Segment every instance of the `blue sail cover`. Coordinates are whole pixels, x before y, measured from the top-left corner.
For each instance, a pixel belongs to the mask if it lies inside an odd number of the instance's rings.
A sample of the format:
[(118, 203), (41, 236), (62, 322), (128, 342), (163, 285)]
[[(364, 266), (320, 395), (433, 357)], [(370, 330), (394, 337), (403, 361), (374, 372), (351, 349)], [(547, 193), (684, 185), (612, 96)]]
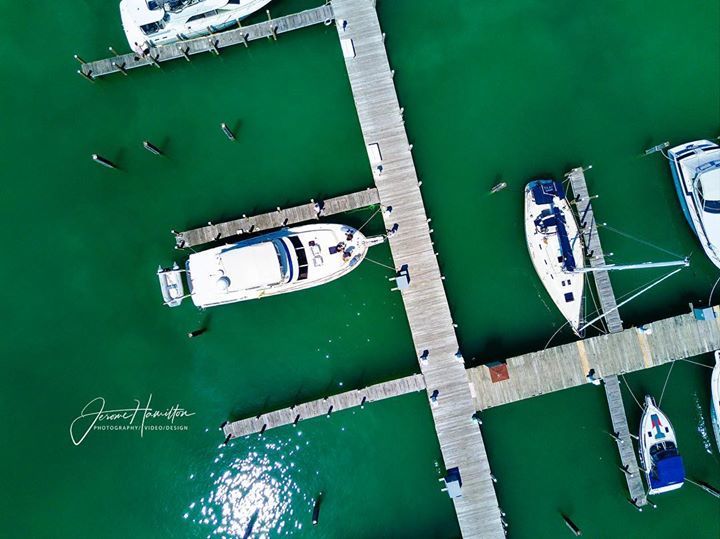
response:
[(563, 186), (559, 183), (550, 179), (544, 179), (531, 182), (531, 191), (536, 204), (541, 205), (552, 204), (554, 195), (560, 198), (564, 198), (565, 194)]
[(650, 478), (651, 488), (655, 489), (672, 485), (684, 482), (685, 477), (682, 457), (678, 455), (674, 455), (658, 461), (650, 472)]
[(535, 225), (542, 229), (546, 229), (551, 226), (556, 226), (563, 263), (563, 269), (568, 272), (574, 271), (577, 267), (569, 237), (567, 231), (565, 217), (560, 208), (555, 207), (553, 203), (554, 197), (564, 198), (565, 194), (563, 186), (554, 180), (547, 179), (545, 180), (536, 180), (530, 184), (531, 192), (535, 203), (539, 205), (548, 205), (550, 209), (545, 209), (541, 213), (535, 220)]

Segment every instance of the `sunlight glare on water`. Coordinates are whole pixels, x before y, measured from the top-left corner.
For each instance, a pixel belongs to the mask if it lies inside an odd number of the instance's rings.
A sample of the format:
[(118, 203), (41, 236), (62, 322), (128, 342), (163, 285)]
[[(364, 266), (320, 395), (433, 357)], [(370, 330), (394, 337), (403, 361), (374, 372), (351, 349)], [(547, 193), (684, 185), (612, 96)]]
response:
[(212, 489), (207, 495), (190, 504), (183, 517), (204, 528), (208, 528), (208, 536), (241, 537), (266, 537), (270, 535), (287, 534), (302, 528), (303, 524), (295, 515), (298, 507), (308, 506), (308, 511), (312, 510), (312, 499), (302, 492), (292, 477), (296, 470), (291, 458), (299, 451), (300, 446), (288, 439), (268, 442), (260, 446), (253, 444), (243, 449), (245, 454), (228, 457), (224, 454), (233, 447), (221, 446), (215, 464), (227, 459), (226, 466), (214, 467), (216, 472), (211, 473)]

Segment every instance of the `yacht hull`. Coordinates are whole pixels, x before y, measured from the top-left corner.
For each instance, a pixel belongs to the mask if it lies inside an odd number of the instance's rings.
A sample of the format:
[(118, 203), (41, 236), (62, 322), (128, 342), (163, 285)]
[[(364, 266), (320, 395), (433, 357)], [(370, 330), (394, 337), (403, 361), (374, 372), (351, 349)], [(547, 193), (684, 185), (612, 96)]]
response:
[(708, 212), (704, 211), (696, 189), (696, 180), (699, 167), (707, 166), (714, 162), (720, 163), (720, 146), (708, 140), (699, 140), (677, 146), (669, 150), (668, 154), (675, 187), (685, 217), (691, 229), (700, 242), (706, 254), (715, 265), (720, 268), (720, 251), (713, 244), (712, 240), (713, 230), (720, 234), (717, 225), (708, 222), (709, 216)]
[(718, 450), (720, 453), (720, 351), (715, 351), (715, 365), (712, 372), (711, 377), (711, 420)]

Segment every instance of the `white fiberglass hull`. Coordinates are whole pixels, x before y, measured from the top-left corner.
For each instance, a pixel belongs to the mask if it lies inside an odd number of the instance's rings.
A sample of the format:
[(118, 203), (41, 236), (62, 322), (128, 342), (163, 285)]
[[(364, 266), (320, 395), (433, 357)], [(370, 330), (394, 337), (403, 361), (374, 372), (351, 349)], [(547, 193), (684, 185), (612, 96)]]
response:
[(715, 351), (715, 365), (712, 372), (711, 377), (711, 419), (718, 451), (720, 451), (720, 351)]
[[(677, 442), (675, 432), (668, 418), (657, 406), (652, 397), (646, 396), (640, 424), (639, 437), (639, 454), (642, 468), (645, 474), (646, 482), (648, 486), (648, 495), (659, 494), (680, 488), (683, 484), (682, 480), (673, 477), (670, 484), (665, 484), (658, 475), (660, 465), (657, 455), (663, 455), (663, 452), (657, 452), (660, 443), (677, 453)], [(680, 459), (679, 455), (671, 458)]]
[[(235, 25), (240, 21), (266, 6), (272, 0), (192, 0), (184, 2), (176, 1), (181, 6), (176, 9), (167, 9), (169, 5), (161, 0), (121, 0), (120, 5), (121, 20), (128, 43), (133, 50), (142, 54), (146, 53), (153, 47), (193, 38), (224, 30)], [(152, 5), (154, 9), (149, 9), (148, 4)]]
[(525, 231), (528, 250), (534, 267), (543, 285), (558, 309), (566, 319), (573, 330), (578, 334), (582, 320), (582, 305), (584, 285), (583, 273), (572, 273), (566, 269), (567, 264), (562, 256), (561, 237), (556, 227), (550, 227), (545, 230), (536, 223), (543, 213), (553, 207), (559, 210), (574, 259), (575, 268), (584, 268), (583, 246), (578, 234), (578, 227), (573, 213), (565, 197), (553, 196), (550, 204), (537, 204), (532, 189), (536, 182), (532, 182), (525, 188)]
[(703, 199), (698, 184), (702, 179), (716, 185), (720, 185), (720, 147), (713, 142), (706, 140), (699, 140), (677, 146), (668, 151), (675, 187), (685, 216), (691, 228), (698, 238), (707, 256), (720, 269), (720, 213), (714, 200), (712, 206)]
[[(354, 228), (337, 224), (312, 224), (285, 229), (235, 243), (195, 253), (188, 258), (185, 271), (190, 296), (196, 306), (203, 308), (272, 296), (306, 289), (333, 281), (349, 273), (363, 261), (369, 247), (383, 241), (383, 237), (367, 238)], [(176, 306), (180, 302), (174, 302), (169, 306)]]

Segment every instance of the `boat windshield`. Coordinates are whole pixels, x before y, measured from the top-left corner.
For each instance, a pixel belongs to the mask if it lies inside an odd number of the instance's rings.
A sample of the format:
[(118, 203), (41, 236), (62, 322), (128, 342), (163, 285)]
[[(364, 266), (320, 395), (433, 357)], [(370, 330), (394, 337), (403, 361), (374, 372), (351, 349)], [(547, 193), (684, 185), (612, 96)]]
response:
[(700, 204), (704, 212), (715, 214), (720, 213), (720, 161), (712, 161), (697, 168), (697, 175), (695, 179), (695, 190)]
[(140, 26), (140, 28), (145, 35), (151, 35), (157, 32), (161, 29), (161, 24), (157, 22), (153, 22), (155, 23), (151, 23), (144, 25)]
[(654, 463), (656, 463), (670, 457), (677, 456), (678, 454), (677, 447), (673, 442), (667, 441), (668, 442), (663, 442), (653, 445), (650, 449), (650, 455)]

